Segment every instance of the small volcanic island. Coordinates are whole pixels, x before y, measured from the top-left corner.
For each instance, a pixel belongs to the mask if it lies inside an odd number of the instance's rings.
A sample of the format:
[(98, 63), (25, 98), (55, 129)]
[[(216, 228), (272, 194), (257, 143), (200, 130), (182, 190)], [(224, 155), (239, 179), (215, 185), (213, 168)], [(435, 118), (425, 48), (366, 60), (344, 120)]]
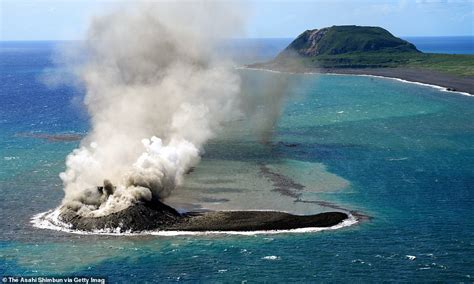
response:
[[(213, 231), (250, 231), (287, 230), (314, 227), (330, 227), (338, 224), (348, 218), (348, 214), (341, 212), (327, 212), (314, 215), (299, 216), (283, 212), (271, 211), (217, 211), (180, 213), (171, 207), (158, 200), (153, 199), (149, 201), (140, 201), (120, 211), (111, 213), (107, 215), (94, 217), (82, 216), (72, 209), (66, 206), (61, 207), (59, 217), (62, 222), (68, 224), (69, 228), (75, 230), (92, 232), (97, 231), (129, 232), (158, 231), (192, 231), (196, 232)], [(102, 187), (98, 187), (99, 192), (107, 193)]]

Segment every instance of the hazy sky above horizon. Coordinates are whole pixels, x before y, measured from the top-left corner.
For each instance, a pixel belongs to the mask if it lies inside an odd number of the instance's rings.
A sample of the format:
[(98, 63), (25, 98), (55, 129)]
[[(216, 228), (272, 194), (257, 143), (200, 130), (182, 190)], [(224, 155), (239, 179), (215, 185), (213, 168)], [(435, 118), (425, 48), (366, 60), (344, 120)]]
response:
[[(326, 26), (351, 24), (377, 26), (384, 27), (397, 36), (441, 36), (474, 35), (474, 0), (342, 0), (268, 1), (247, 0), (238, 2), (247, 16), (246, 23), (244, 28), (245, 32), (237, 37), (265, 38), (293, 38), (306, 29), (321, 28)], [(130, 5), (131, 1), (96, 0), (0, 0), (0, 40), (74, 40), (83, 38), (90, 18), (95, 15), (99, 15), (119, 5)]]

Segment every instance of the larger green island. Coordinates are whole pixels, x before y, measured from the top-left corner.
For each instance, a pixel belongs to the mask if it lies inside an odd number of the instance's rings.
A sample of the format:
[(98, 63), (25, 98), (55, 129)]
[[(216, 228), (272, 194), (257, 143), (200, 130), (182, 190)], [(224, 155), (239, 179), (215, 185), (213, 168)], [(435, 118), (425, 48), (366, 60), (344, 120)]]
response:
[(394, 36), (385, 29), (378, 27), (352, 26), (334, 26), (326, 28), (307, 30), (301, 34), (287, 47), (272, 60), (268, 62), (251, 64), (247, 67), (289, 72), (305, 72), (372, 75), (397, 78), (410, 81), (442, 86), (448, 90), (464, 92), (474, 94), (474, 55), (463, 55), (424, 53), (420, 51), (412, 44)]

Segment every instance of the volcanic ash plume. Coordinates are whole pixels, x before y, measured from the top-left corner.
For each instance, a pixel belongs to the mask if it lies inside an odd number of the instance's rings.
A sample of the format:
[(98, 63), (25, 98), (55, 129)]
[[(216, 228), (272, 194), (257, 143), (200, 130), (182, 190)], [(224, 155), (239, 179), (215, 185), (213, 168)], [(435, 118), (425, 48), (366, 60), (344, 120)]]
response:
[(216, 39), (234, 32), (231, 27), (241, 26), (235, 11), (218, 4), (172, 4), (166, 5), (145, 5), (132, 10), (117, 11), (92, 21), (86, 42), (87, 61), (75, 69), (86, 90), (85, 102), (91, 117), (91, 132), (67, 158), (67, 168), (60, 176), (64, 183), (65, 191), (64, 205), (86, 216), (98, 216), (121, 210), (140, 200), (161, 199), (167, 197), (174, 188), (182, 182), (183, 175), (199, 161), (199, 154), (204, 143), (215, 135), (222, 123), (240, 116), (238, 96), (241, 81), (229, 62), (214, 56), (213, 47), (217, 44)]

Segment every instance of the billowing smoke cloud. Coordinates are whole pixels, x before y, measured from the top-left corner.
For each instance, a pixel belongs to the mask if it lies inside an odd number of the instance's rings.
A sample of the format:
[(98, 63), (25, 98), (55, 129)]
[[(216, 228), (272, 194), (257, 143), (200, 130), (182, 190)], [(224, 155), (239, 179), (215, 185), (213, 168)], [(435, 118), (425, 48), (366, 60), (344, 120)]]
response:
[(105, 16), (95, 18), (91, 23), (86, 42), (87, 60), (75, 70), (86, 89), (85, 103), (91, 117), (91, 131), (78, 148), (67, 157), (67, 168), (60, 176), (64, 183), (65, 193), (63, 204), (83, 215), (99, 216), (123, 209), (140, 200), (163, 199), (181, 182), (185, 173), (199, 161), (199, 155), (205, 142), (212, 138), (224, 123), (240, 116), (239, 105), (240, 79), (231, 62), (216, 57), (214, 50), (218, 38), (232, 36), (241, 25), (238, 10), (228, 5), (212, 3), (159, 4), (155, 3), (113, 12)]

